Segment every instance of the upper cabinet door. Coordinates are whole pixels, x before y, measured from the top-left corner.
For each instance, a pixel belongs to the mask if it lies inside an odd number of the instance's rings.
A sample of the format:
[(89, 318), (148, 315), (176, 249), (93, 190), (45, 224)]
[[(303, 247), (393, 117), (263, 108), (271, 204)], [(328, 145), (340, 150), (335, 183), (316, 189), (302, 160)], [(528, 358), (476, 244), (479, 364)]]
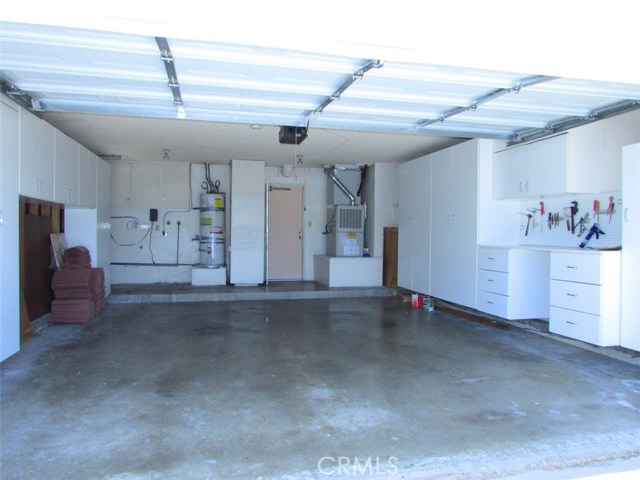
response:
[(617, 192), (623, 190), (622, 169), (622, 151), (623, 147), (634, 144), (640, 143), (640, 110), (636, 110), (628, 113), (610, 118), (603, 122), (603, 143), (604, 161), (602, 173), (602, 192)]
[(402, 187), (398, 193), (399, 205), (398, 228), (398, 285), (411, 291), (429, 294), (430, 289), (429, 280), (431, 211), (430, 207), (431, 193), (431, 160), (429, 155), (403, 163), (399, 167), (399, 183)]
[(79, 146), (77, 142), (58, 130), (55, 130), (54, 167), (55, 172), (54, 193), (54, 200), (68, 207), (78, 205), (78, 150)]
[(97, 186), (97, 156), (81, 145), (79, 147), (79, 200), (80, 206), (91, 209), (96, 208)]
[(526, 167), (525, 150), (522, 146), (509, 149), (494, 153), (493, 177), (494, 199), (500, 199), (517, 198), (524, 196), (524, 192), (526, 173)]
[(526, 177), (524, 179), (524, 196), (535, 196), (565, 193), (567, 189), (567, 135), (559, 135), (555, 137), (525, 146)]
[(131, 164), (131, 189), (132, 207), (147, 208), (159, 208), (162, 197), (162, 170), (160, 165), (153, 163), (136, 162)]
[(54, 201), (54, 135), (55, 129), (49, 124), (29, 112), (25, 108), (20, 108), (19, 130), (20, 140), (19, 194), (37, 199)]
[(189, 196), (190, 192), (189, 185), (190, 180), (189, 171), (189, 165), (186, 163), (166, 163), (162, 165), (162, 194), (160, 208), (173, 208), (184, 209), (189, 208)]
[(131, 164), (124, 162), (115, 162), (111, 164), (111, 207), (131, 207)]

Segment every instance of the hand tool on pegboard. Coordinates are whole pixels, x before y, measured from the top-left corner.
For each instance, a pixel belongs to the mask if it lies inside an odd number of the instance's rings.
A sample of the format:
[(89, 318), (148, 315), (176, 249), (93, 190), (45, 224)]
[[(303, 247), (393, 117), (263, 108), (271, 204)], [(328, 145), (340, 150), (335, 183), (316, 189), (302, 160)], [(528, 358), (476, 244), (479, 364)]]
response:
[(587, 221), (587, 215), (581, 217), (578, 223), (578, 228), (579, 230), (577, 236), (580, 237), (583, 235), (586, 230), (585, 224)]
[(609, 216), (609, 223), (611, 223), (611, 218), (614, 212), (614, 198), (613, 196), (609, 196), (609, 202), (607, 210), (607, 212)]
[(577, 201), (572, 201), (571, 204), (571, 233), (574, 234), (576, 226), (575, 217), (577, 214), (579, 210)]
[(593, 203), (594, 220), (598, 223), (600, 222), (599, 216), (600, 214), (600, 203), (598, 199), (595, 199)]
[(529, 228), (531, 220), (533, 216), (531, 213), (528, 213), (527, 216), (527, 223), (525, 232), (525, 236), (528, 236)]
[(541, 220), (540, 225), (541, 229), (540, 230), (542, 234), (543, 232), (543, 222), (542, 220), (544, 216), (545, 212), (545, 206), (544, 201), (540, 201), (539, 204), (540, 204), (540, 208)]
[(605, 232), (601, 230), (597, 223), (594, 223), (585, 238), (579, 245), (580, 248), (585, 248), (588, 243), (593, 236), (595, 235), (597, 240), (598, 239), (599, 239), (600, 234), (605, 234)]

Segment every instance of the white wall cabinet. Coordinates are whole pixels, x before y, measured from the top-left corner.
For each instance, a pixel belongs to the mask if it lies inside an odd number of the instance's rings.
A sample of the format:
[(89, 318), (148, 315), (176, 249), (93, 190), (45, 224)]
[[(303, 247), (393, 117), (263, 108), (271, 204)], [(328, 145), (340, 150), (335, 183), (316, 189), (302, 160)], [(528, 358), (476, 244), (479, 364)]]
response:
[(640, 274), (640, 187), (640, 143), (622, 148), (622, 167), (623, 175), (622, 179), (623, 207), (622, 240), (622, 276), (621, 299), (621, 346), (635, 350), (640, 351), (640, 298), (637, 285)]
[(399, 168), (399, 183), (402, 187), (398, 193), (398, 285), (403, 288), (425, 294), (430, 294), (429, 278), (430, 260), (430, 240), (431, 218), (430, 202), (431, 196), (431, 163), (429, 157), (425, 156), (401, 164)]
[(398, 272), (398, 284), (402, 287), (475, 309), (477, 302), (477, 247), (479, 242), (491, 242), (496, 245), (513, 244), (517, 242), (519, 201), (494, 201), (492, 194), (491, 183), (493, 163), (493, 142), (489, 140), (472, 140), (400, 165)]
[(558, 334), (600, 346), (614, 346), (620, 344), (620, 296), (621, 256), (619, 251), (601, 252), (551, 252), (550, 267), (550, 310), (549, 331)]
[(113, 191), (112, 202), (112, 207), (143, 208), (169, 208), (184, 209), (189, 208), (189, 164), (183, 163), (150, 163), (140, 162), (136, 163), (120, 162), (113, 162), (111, 171), (112, 187)]
[(168, 163), (162, 165), (162, 194), (160, 198), (160, 208), (173, 208), (184, 209), (189, 208), (189, 184), (190, 180), (189, 165), (185, 163), (176, 163), (172, 164)]
[(477, 310), (510, 320), (537, 318), (549, 318), (549, 252), (540, 250), (498, 247), (480, 247), (478, 253), (478, 291)]
[(111, 189), (112, 193), (111, 200), (112, 207), (132, 207), (131, 194), (131, 164), (126, 162), (113, 162), (111, 165)]
[(19, 112), (19, 142), (20, 148), (19, 171), (19, 194), (37, 199), (54, 201), (54, 158), (55, 130), (53, 126), (20, 107)]
[(602, 188), (602, 124), (595, 124), (585, 127), (579, 131), (574, 131), (495, 153), (494, 161), (494, 198), (499, 199), (535, 197), (546, 195), (557, 195), (571, 193), (582, 193), (599, 192)]
[(132, 207), (141, 208), (159, 208), (162, 196), (162, 169), (160, 165), (153, 163), (133, 162), (131, 165), (131, 199)]
[(79, 172), (78, 155), (79, 144), (77, 142), (58, 130), (55, 130), (54, 137), (54, 169), (55, 173), (54, 192), (54, 201), (63, 204), (67, 207), (72, 206), (76, 206), (79, 204), (78, 191), (79, 184), (78, 179)]
[(79, 206), (92, 209), (97, 207), (97, 167), (98, 157), (83, 146), (79, 144), (78, 153), (78, 190)]
[(230, 263), (230, 283), (238, 285), (252, 285), (264, 283), (265, 279), (265, 165), (263, 161), (238, 160), (232, 160), (231, 164), (230, 235), (229, 255)]
[(632, 145), (640, 142), (640, 109), (626, 114), (617, 116), (604, 120), (603, 149), (604, 164), (602, 171), (602, 192), (618, 192), (623, 190), (622, 163), (622, 147)]
[(520, 198), (577, 193), (619, 192), (622, 187), (621, 162), (621, 150), (623, 146), (640, 142), (640, 111), (634, 111), (625, 114), (587, 124), (553, 137), (498, 151), (494, 155), (494, 199)]
[(20, 347), (19, 270), (19, 208), (18, 185), (19, 173), (18, 169), (19, 161), (19, 120), (18, 105), (6, 103), (0, 99), (0, 163), (0, 263), (1, 267), (0, 284), (0, 362), (18, 351)]
[(475, 308), (476, 302), (477, 236), (478, 187), (477, 178), (478, 166), (477, 141), (469, 141), (432, 154), (431, 237), (431, 295), (440, 299)]

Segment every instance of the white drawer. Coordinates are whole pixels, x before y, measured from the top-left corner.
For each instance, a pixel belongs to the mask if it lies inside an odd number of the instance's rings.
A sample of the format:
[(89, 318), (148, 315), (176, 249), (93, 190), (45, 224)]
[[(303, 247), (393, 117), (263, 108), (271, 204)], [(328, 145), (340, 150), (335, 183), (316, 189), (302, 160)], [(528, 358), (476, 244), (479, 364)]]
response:
[(556, 280), (551, 280), (550, 287), (550, 305), (554, 306), (597, 315), (601, 314), (601, 286), (581, 283)]
[(507, 319), (508, 313), (508, 297), (490, 292), (482, 291), (478, 291), (477, 296), (477, 310)]
[(549, 332), (551, 332), (597, 345), (601, 345), (601, 317), (599, 316), (555, 307), (551, 306), (550, 311)]
[(550, 262), (550, 273), (552, 279), (564, 280), (595, 284), (601, 284), (601, 256), (593, 254), (567, 253), (558, 253), (552, 252)]
[(489, 270), (478, 270), (478, 289), (503, 295), (508, 295), (508, 282), (509, 274), (504, 272), (500, 272)]
[(481, 269), (485, 269), (504, 272), (508, 272), (509, 270), (508, 266), (509, 262), (509, 249), (499, 249), (480, 247), (478, 253), (478, 267)]

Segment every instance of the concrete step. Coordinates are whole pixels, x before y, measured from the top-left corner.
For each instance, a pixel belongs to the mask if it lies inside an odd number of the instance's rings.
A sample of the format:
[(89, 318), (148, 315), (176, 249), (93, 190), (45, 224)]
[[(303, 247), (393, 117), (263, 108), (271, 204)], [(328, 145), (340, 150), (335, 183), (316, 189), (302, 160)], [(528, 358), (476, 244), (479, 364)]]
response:
[(316, 282), (278, 282), (263, 286), (193, 286), (189, 284), (122, 284), (112, 285), (108, 303), (113, 304), (142, 303), (210, 302), (233, 301), (285, 300), (347, 298), (388, 297), (397, 295), (397, 289), (385, 287), (352, 287), (330, 288)]

